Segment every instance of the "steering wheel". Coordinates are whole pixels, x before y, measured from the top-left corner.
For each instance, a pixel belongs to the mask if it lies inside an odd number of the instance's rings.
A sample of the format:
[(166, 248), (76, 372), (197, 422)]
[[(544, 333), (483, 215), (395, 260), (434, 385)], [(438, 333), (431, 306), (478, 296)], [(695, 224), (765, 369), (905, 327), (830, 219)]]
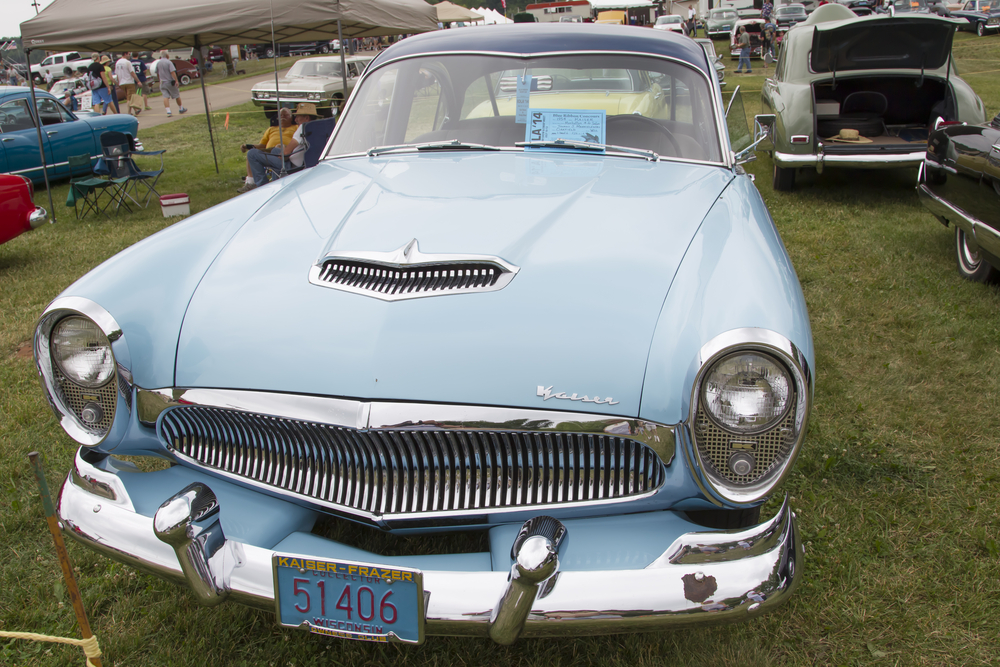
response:
[[(681, 157), (681, 152), (677, 143), (673, 138), (672, 133), (655, 120), (636, 114), (631, 114), (627, 115), (621, 115), (609, 116), (607, 119), (608, 130), (612, 124), (627, 130), (630, 123), (638, 130), (644, 130), (655, 129), (662, 135), (669, 145), (671, 149), (670, 155), (677, 157)], [(646, 146), (638, 146), (634, 148), (646, 149)]]
[(0, 111), (0, 125), (9, 125), (15, 123), (15, 119), (7, 113)]

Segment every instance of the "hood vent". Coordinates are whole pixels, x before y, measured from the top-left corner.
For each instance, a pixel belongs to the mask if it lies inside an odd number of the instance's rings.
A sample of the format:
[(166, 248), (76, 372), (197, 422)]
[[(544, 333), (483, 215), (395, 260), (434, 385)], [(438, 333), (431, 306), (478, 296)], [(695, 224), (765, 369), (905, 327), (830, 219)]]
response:
[(385, 253), (371, 252), (353, 252), (329, 254), (310, 270), (310, 282), (316, 285), (373, 297), (388, 301), (457, 294), (495, 291), (504, 288), (520, 269), (497, 257), (476, 255), (436, 255), (424, 254), (419, 251), (417, 240), (413, 240), (397, 250)]

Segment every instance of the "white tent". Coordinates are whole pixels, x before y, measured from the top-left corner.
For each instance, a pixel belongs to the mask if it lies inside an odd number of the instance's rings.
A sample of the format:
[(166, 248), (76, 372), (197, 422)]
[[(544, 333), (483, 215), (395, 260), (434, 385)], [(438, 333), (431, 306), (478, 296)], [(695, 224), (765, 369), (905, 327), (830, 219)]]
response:
[(486, 25), (513, 23), (513, 20), (507, 18), (502, 14), (492, 9), (480, 7), (473, 10), (475, 12), (483, 16), (482, 22)]

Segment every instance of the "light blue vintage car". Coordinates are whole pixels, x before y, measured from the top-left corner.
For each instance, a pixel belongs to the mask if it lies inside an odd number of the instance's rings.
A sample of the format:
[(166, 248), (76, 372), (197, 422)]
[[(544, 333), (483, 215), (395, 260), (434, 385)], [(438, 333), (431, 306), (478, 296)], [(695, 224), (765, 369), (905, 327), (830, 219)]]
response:
[(46, 91), (35, 89), (37, 109), (32, 111), (30, 88), (25, 87), (0, 86), (0, 173), (19, 174), (29, 178), (36, 184), (44, 182), (37, 127), (40, 121), (49, 179), (70, 177), (68, 157), (86, 154), (95, 157), (101, 156), (100, 135), (106, 131), (118, 131), (137, 137), (138, 123), (136, 118), (127, 114), (103, 116), (87, 112), (74, 113), (66, 109), (60, 101)]
[[(787, 476), (803, 441), (813, 393), (813, 345), (801, 287), (771, 218), (731, 142), (715, 70), (695, 41), (665, 32), (618, 26), (518, 25), (446, 31), (411, 37), (381, 53), (362, 77), (319, 164), (198, 214), (124, 251), (67, 288), (41, 315), (33, 345), (46, 396), (78, 450), (57, 507), (67, 535), (115, 559), (188, 586), (204, 605), (230, 600), (276, 611), (278, 623), (347, 639), (420, 643), (428, 635), (479, 635), (507, 645), (522, 636), (614, 633), (753, 618), (785, 602), (802, 577), (802, 548), (787, 500), (761, 523), (758, 510)], [(352, 531), (418, 534), (471, 531), (470, 549), (421, 555), (364, 551), (335, 536), (349, 524)], [(161, 466), (137, 467), (119, 455), (153, 457)]]

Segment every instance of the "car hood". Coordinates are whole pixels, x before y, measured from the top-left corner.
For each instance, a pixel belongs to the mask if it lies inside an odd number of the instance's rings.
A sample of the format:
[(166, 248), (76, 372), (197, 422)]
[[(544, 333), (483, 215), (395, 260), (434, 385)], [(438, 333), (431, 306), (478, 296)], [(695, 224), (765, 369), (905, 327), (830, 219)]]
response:
[[(283, 91), (287, 90), (304, 91), (323, 91), (332, 88), (342, 88), (343, 84), (342, 79), (333, 79), (325, 77), (298, 78), (281, 78), (278, 83), (279, 90)], [(263, 81), (254, 85), (252, 90), (257, 91), (274, 91), (275, 87), (274, 80)]]
[(936, 16), (915, 14), (902, 17), (874, 16), (815, 24), (811, 54), (811, 69), (815, 72), (839, 72), (859, 70), (888, 69), (936, 70), (944, 66), (950, 56), (955, 29), (963, 21), (941, 18)]
[[(733, 177), (725, 168), (617, 157), (505, 152), (465, 154), (447, 153), (336, 159), (266, 187), (277, 190), (222, 251), (197, 287), (185, 316), (178, 345), (175, 384), (181, 387), (239, 388), (361, 398), (530, 407), (637, 415), (650, 342), (670, 283), (703, 219)], [(492, 255), (520, 269), (510, 283), (498, 291), (430, 297), (390, 302), (309, 283), (309, 269), (330, 253), (398, 251), (415, 240), (421, 254)], [(590, 400), (586, 403), (540, 398), (539, 387)]]

